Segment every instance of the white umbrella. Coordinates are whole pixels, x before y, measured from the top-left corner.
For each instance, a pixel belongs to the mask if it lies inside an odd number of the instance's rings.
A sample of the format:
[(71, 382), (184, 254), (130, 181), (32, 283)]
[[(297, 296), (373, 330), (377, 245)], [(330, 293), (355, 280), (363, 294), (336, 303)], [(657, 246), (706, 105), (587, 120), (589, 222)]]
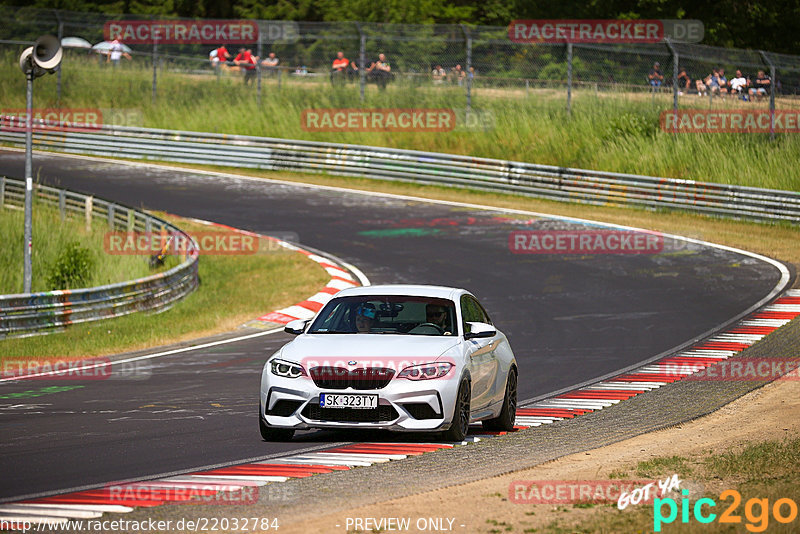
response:
[(77, 37), (66, 37), (61, 40), (61, 46), (65, 48), (78, 48), (91, 49), (92, 47), (91, 43), (83, 38)]
[[(93, 46), (92, 49), (99, 53), (108, 54), (112, 46), (112, 42), (108, 41), (103, 41)], [(126, 53), (131, 53), (132, 49), (126, 45), (121, 44), (122, 51)]]

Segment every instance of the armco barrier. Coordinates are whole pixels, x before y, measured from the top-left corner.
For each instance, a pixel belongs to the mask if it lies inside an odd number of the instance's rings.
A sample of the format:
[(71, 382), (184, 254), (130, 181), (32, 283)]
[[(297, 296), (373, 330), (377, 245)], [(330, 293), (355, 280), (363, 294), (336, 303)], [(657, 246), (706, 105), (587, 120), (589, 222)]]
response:
[[(700, 213), (754, 219), (800, 222), (800, 193), (684, 180), (576, 169), (510, 161), (418, 151), (271, 138), (138, 128), (108, 126), (89, 132), (63, 132), (35, 130), (34, 143), (37, 148), (71, 153), (202, 164), (309, 172), (326, 172), (330, 174), (464, 187), (599, 205), (628, 205), (645, 207), (682, 209)], [(24, 142), (24, 133), (0, 130), (0, 142), (21, 146)]]
[[(197, 245), (189, 235), (168, 222), (140, 211), (94, 197), (36, 184), (34, 190), (36, 202), (57, 206), (63, 219), (72, 214), (85, 218), (87, 227), (96, 219), (113, 230), (178, 233), (186, 237), (188, 245), (185, 260), (170, 270), (143, 278), (104, 286), (72, 290), (59, 290), (28, 294), (0, 295), (0, 337), (33, 335), (73, 324), (120, 316), (139, 311), (165, 309), (194, 290), (198, 284), (198, 262)], [(24, 204), (25, 182), (0, 177), (0, 209), (21, 208)]]

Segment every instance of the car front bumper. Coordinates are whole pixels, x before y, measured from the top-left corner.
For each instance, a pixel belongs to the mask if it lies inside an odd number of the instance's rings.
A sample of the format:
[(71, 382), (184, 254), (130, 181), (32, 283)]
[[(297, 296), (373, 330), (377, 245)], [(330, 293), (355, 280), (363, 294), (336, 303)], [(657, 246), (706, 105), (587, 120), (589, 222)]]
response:
[[(296, 429), (325, 428), (361, 428), (384, 429), (396, 431), (434, 431), (448, 428), (452, 420), (459, 382), (455, 377), (455, 369), (444, 378), (414, 381), (403, 378), (393, 378), (384, 388), (369, 390), (319, 388), (308, 376), (292, 379), (275, 376), (266, 370), (262, 376), (260, 413), (265, 422), (271, 427)], [(365, 421), (343, 420), (371, 416), (354, 409), (338, 408), (319, 409), (319, 398), (321, 393), (342, 394), (378, 394), (381, 421)], [(426, 412), (422, 418), (415, 406)], [(280, 415), (275, 415), (276, 408)]]

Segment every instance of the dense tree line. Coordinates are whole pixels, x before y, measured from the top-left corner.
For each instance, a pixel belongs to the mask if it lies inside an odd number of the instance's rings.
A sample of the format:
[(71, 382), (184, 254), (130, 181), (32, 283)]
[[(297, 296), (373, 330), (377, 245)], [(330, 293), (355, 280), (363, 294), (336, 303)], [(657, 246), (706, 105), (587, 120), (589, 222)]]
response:
[[(634, 18), (643, 19), (700, 19), (705, 25), (705, 44), (728, 47), (762, 49), (800, 55), (800, 0), (697, 0), (690, 2), (679, 0), (588, 0), (583, 2), (542, 0), (382, 0), (378, 2), (371, 0), (33, 0), (34, 7), (115, 14), (123, 13), (212, 18), (246, 18), (318, 21), (353, 21), (403, 23), (459, 23), (506, 26), (511, 20), (523, 18), (540, 19), (564, 18), (581, 19)], [(0, 4), (19, 5), (19, 0), (0, 0)]]

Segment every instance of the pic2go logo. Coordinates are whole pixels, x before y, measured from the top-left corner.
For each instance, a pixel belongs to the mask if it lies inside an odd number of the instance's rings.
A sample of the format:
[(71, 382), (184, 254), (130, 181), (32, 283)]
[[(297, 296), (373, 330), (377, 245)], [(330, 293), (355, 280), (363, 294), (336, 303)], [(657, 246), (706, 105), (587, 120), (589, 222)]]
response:
[[(749, 532), (763, 532), (769, 527), (770, 512), (777, 522), (784, 524), (792, 523), (797, 517), (798, 511), (797, 505), (792, 499), (786, 498), (777, 499), (770, 510), (769, 499), (763, 498), (751, 498), (745, 503), (744, 510), (745, 518), (749, 522), (744, 525)], [(663, 524), (673, 523), (677, 519), (678, 511), (678, 505), (673, 498), (655, 498), (653, 506), (653, 520), (654, 532), (661, 532)], [(725, 501), (731, 498), (732, 502), (719, 517), (718, 523), (742, 524), (742, 517), (735, 512), (743, 500), (738, 490), (724, 490), (719, 497), (720, 501)], [(717, 503), (711, 498), (700, 498), (693, 504), (692, 511), (695, 520), (700, 523), (705, 524), (711, 523), (717, 519), (717, 514), (711, 512), (711, 508), (717, 507)], [(681, 522), (687, 525), (690, 521), (690, 503), (688, 497), (689, 491), (684, 489), (682, 493), (684, 497), (681, 501)], [(664, 509), (665, 505), (669, 510), (668, 515), (664, 517)]]

